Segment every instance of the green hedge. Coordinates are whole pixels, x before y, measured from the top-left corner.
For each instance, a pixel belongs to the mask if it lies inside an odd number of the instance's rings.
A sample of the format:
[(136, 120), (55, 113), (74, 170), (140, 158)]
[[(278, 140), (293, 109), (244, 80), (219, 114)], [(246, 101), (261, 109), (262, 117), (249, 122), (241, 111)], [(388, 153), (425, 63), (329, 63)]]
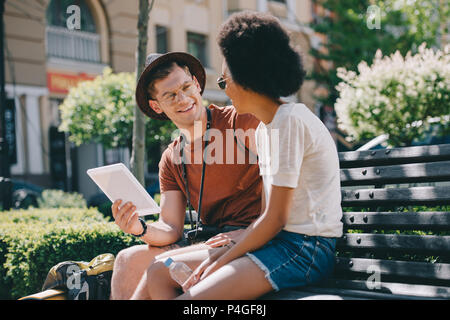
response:
[(113, 223), (104, 218), (96, 209), (76, 209), (62, 208), (60, 209), (35, 209), (15, 211), (0, 212), (0, 299), (16, 299), (40, 291), (48, 271), (53, 266), (60, 262), (69, 260), (82, 261), (89, 261), (96, 256), (103, 253), (111, 253), (115, 255), (122, 249), (142, 242), (129, 235), (125, 234)]
[(37, 200), (39, 208), (86, 208), (87, 204), (82, 194), (75, 192), (64, 192), (63, 190), (53, 189), (48, 189), (43, 191), (41, 195)]

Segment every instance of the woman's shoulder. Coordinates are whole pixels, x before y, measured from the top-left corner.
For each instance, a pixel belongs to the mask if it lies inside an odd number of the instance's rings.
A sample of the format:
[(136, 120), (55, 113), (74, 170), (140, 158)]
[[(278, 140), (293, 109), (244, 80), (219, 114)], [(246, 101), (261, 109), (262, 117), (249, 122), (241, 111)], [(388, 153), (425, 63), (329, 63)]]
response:
[(275, 117), (278, 124), (282, 126), (287, 123), (292, 122), (301, 125), (309, 126), (310, 125), (316, 124), (317, 121), (321, 122), (321, 120), (316, 116), (312, 110), (305, 105), (301, 103), (290, 103), (281, 105)]
[(313, 112), (304, 104), (300, 103), (288, 103), (280, 106), (280, 115), (284, 117), (290, 116), (295, 117), (299, 117), (305, 114), (309, 114)]
[(292, 122), (302, 121), (304, 117), (303, 114), (309, 110), (305, 105), (297, 103), (288, 103), (280, 105), (272, 121), (269, 126), (274, 127), (284, 127), (287, 123)]

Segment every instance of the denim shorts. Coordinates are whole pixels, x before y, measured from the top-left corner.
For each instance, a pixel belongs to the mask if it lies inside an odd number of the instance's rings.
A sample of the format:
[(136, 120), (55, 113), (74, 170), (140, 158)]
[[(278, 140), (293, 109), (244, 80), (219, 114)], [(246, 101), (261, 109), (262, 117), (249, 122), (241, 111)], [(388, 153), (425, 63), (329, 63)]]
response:
[(274, 238), (261, 248), (252, 252), (247, 253), (247, 256), (263, 270), (266, 278), (270, 283), (275, 291), (287, 288), (297, 287), (316, 283), (326, 279), (332, 272), (334, 267), (335, 255), (336, 238), (329, 238), (317, 236), (310, 236), (281, 230)]

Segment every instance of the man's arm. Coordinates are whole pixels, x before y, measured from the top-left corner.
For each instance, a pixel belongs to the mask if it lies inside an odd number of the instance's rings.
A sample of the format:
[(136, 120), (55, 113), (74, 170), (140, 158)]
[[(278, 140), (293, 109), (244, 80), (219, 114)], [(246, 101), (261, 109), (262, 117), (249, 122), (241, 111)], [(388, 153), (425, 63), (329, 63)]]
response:
[(186, 208), (186, 199), (181, 191), (167, 191), (161, 194), (161, 200), (160, 205), (161, 209), (161, 213), (158, 221), (149, 225), (147, 235), (143, 237), (144, 241), (156, 246), (162, 246), (171, 244), (179, 240), (183, 233)]
[[(159, 220), (148, 225), (147, 232), (141, 239), (148, 244), (154, 246), (163, 246), (171, 244), (177, 241), (181, 236), (183, 231), (186, 207), (186, 200), (181, 191), (167, 191), (161, 194), (161, 203), (160, 201), (161, 212)], [(130, 202), (125, 203), (121, 208), (121, 200), (116, 200), (112, 206), (112, 211), (115, 222), (124, 233), (137, 234), (142, 233), (143, 227), (139, 221), (135, 206)]]

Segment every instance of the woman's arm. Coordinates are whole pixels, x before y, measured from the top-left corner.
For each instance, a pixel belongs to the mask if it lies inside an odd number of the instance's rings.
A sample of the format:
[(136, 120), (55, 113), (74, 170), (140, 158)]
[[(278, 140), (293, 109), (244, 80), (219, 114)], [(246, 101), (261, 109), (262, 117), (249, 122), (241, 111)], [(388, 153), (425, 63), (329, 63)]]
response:
[[(213, 248), (216, 247), (220, 247), (229, 244), (230, 242), (234, 243), (238, 242), (241, 237), (244, 233), (246, 229), (241, 229), (237, 230), (223, 233), (221, 233), (212, 237), (205, 242), (206, 245), (208, 245)], [(263, 188), (261, 195), (261, 212), (264, 212), (265, 208), (265, 193)]]
[(248, 252), (253, 251), (263, 246), (280, 232), (285, 225), (287, 221), (291, 207), (294, 189), (292, 188), (276, 186), (272, 186), (269, 200), (266, 209), (262, 215), (247, 228), (244, 234), (239, 242), (217, 260), (218, 264), (223, 265), (243, 255)]
[(214, 257), (210, 257), (201, 264), (183, 286), (184, 291), (188, 289), (200, 280), (202, 280), (222, 266), (243, 255), (248, 252), (253, 251), (263, 246), (274, 237), (277, 233), (281, 231), (287, 221), (291, 207), (294, 189), (286, 187), (272, 186), (270, 197), (267, 207), (263, 214), (248, 227), (240, 238), (240, 241), (233, 246), (228, 250), (224, 250), (217, 253)]
[(264, 212), (266, 208), (266, 201), (264, 186), (262, 186), (261, 199), (261, 212)]

